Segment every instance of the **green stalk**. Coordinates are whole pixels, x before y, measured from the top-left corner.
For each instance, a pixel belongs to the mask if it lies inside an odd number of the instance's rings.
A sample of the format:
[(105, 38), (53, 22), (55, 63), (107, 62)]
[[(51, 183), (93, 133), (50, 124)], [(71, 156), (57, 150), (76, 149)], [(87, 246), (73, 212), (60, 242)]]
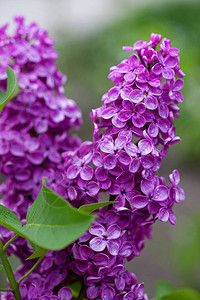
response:
[(16, 280), (14, 276), (13, 272), (8, 259), (7, 256), (6, 251), (1, 248), (0, 251), (0, 257), (6, 273), (8, 279), (10, 283), (11, 289), (14, 291), (12, 291), (16, 300), (22, 300), (19, 289), (19, 285)]
[(23, 276), (17, 281), (18, 286), (30, 273), (34, 271), (36, 267), (37, 267), (44, 257), (43, 255), (42, 257), (40, 257), (33, 267)]

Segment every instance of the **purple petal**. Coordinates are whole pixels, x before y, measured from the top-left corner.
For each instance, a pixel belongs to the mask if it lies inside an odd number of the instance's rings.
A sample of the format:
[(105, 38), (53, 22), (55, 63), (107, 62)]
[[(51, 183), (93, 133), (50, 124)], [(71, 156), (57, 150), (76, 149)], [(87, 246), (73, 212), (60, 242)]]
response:
[(168, 56), (164, 61), (164, 63), (165, 67), (170, 68), (174, 68), (176, 66), (178, 61), (177, 62), (177, 57), (172, 56)]
[(154, 186), (152, 182), (151, 181), (143, 180), (141, 182), (141, 190), (146, 196), (150, 196), (152, 195), (154, 190)]
[(58, 294), (59, 300), (71, 300), (72, 298), (72, 294), (71, 290), (67, 287), (63, 287), (63, 288), (59, 290)]
[(130, 95), (130, 101), (131, 99), (134, 103), (138, 103), (141, 102), (144, 98), (144, 92), (138, 89), (136, 89), (132, 91)]
[(70, 186), (67, 191), (68, 192), (68, 196), (71, 201), (75, 200), (77, 197), (77, 193), (76, 189), (72, 186)]
[(157, 121), (158, 126), (162, 132), (166, 133), (168, 132), (170, 128), (170, 124), (168, 119), (165, 119), (159, 118)]
[(103, 151), (105, 153), (114, 153), (114, 146), (112, 141), (106, 140), (104, 141), (100, 144), (100, 148), (102, 152)]
[(163, 201), (167, 199), (168, 197), (169, 192), (167, 187), (163, 185), (160, 185), (156, 187), (153, 194), (152, 199), (156, 201)]
[(109, 300), (114, 299), (115, 295), (115, 290), (111, 285), (107, 287), (104, 287), (101, 293), (101, 299), (104, 300)]
[(117, 111), (114, 107), (110, 107), (105, 109), (102, 111), (102, 117), (105, 119), (109, 119), (114, 116)]
[(121, 163), (125, 165), (129, 165), (131, 161), (131, 159), (129, 155), (124, 151), (120, 150), (122, 151), (119, 152), (118, 159), (120, 162)]
[(121, 277), (123, 276), (117, 276), (119, 277), (115, 278), (115, 285), (118, 291), (123, 291), (125, 287), (125, 283), (126, 284), (123, 278)]
[(100, 225), (95, 225), (91, 226), (89, 230), (90, 234), (100, 237), (104, 237), (102, 236), (106, 235), (106, 233), (105, 229), (102, 225), (98, 224)]
[(169, 212), (169, 220), (172, 225), (176, 225), (176, 217), (172, 211), (171, 209)]
[(75, 179), (78, 175), (80, 172), (80, 166), (74, 165), (72, 165), (68, 167), (67, 172), (67, 178), (70, 179)]
[(44, 155), (42, 151), (40, 150), (36, 150), (36, 151), (31, 153), (27, 155), (28, 160), (33, 164), (36, 165), (40, 165), (44, 160)]
[(137, 156), (138, 150), (137, 146), (131, 142), (129, 143), (125, 146), (126, 153), (127, 152), (130, 156), (134, 157)]
[(149, 95), (144, 99), (146, 100), (144, 100), (146, 108), (151, 110), (155, 110), (156, 109), (158, 105), (158, 101), (157, 101), (156, 97)]
[(184, 81), (181, 79), (177, 79), (174, 84), (173, 89), (173, 91), (178, 91), (182, 89), (184, 84)]
[(104, 168), (109, 170), (115, 168), (115, 167), (117, 164), (117, 159), (116, 155), (112, 154), (108, 154), (110, 155), (105, 156), (103, 160)]
[(118, 87), (115, 87), (111, 88), (108, 92), (108, 96), (110, 100), (116, 100), (118, 97), (120, 92), (120, 88)]
[(118, 183), (122, 184), (127, 183), (132, 177), (132, 175), (129, 171), (125, 171), (121, 173), (116, 179)]
[(146, 123), (146, 119), (141, 115), (137, 113), (135, 113), (132, 118), (132, 122), (134, 126), (138, 128), (142, 128), (145, 124)]
[(86, 165), (81, 169), (80, 174), (81, 179), (85, 180), (87, 181), (92, 179), (93, 175), (93, 169), (89, 166)]
[(89, 244), (90, 244), (91, 249), (95, 251), (96, 252), (101, 252), (106, 248), (107, 242), (100, 237), (96, 237), (92, 239)]
[(118, 119), (123, 122), (127, 122), (131, 117), (132, 115), (132, 111), (130, 110), (124, 110), (126, 109), (122, 110), (118, 113)]
[(169, 80), (173, 78), (175, 74), (175, 73), (172, 69), (168, 68), (163, 68), (162, 71), (162, 75), (164, 78)]
[(160, 63), (158, 63), (154, 65), (152, 69), (152, 72), (156, 75), (160, 75), (162, 72), (162, 67)]
[(98, 167), (95, 171), (95, 176), (98, 181), (105, 181), (108, 177), (108, 172), (105, 168), (104, 170), (104, 167)]
[(127, 257), (131, 255), (133, 251), (133, 247), (132, 247), (131, 243), (125, 241), (122, 245), (119, 251), (119, 255), (123, 257)]
[(131, 161), (131, 162), (129, 166), (129, 171), (133, 173), (136, 173), (138, 170), (141, 164), (141, 162), (139, 158), (137, 157), (135, 158)]
[(95, 255), (93, 259), (94, 264), (99, 267), (102, 266), (106, 266), (108, 264), (109, 260), (109, 258), (106, 254), (102, 253), (99, 253)]
[(129, 56), (128, 61), (129, 64), (132, 69), (134, 69), (139, 63), (139, 62), (138, 58), (136, 54), (131, 54), (133, 55)]
[(167, 208), (161, 208), (159, 211), (159, 212), (157, 216), (159, 220), (163, 222), (167, 222), (169, 218), (169, 212)]
[(87, 260), (90, 258), (93, 258), (94, 255), (93, 252), (89, 246), (85, 245), (81, 245), (78, 250), (80, 255), (82, 259)]
[(110, 226), (109, 226), (107, 230), (107, 239), (116, 239), (120, 237), (120, 235), (121, 231), (119, 226), (114, 224)]
[(123, 100), (128, 99), (129, 99), (130, 93), (132, 92), (132, 88), (127, 86), (125, 86), (121, 91), (121, 97)]
[(152, 137), (157, 137), (158, 133), (159, 133), (159, 129), (156, 123), (152, 122), (149, 126), (148, 130), (148, 134)]
[(179, 184), (180, 180), (180, 175), (177, 169), (175, 170), (173, 170), (172, 174), (169, 175), (169, 180), (171, 184), (176, 186), (177, 185)]
[(142, 165), (144, 169), (148, 169), (152, 168), (155, 163), (154, 157), (151, 155), (147, 155), (143, 157), (142, 156), (141, 163), (142, 161)]
[(96, 196), (98, 193), (100, 189), (97, 183), (93, 181), (90, 181), (87, 186), (87, 194), (92, 197)]
[(135, 106), (135, 111), (140, 114), (144, 113), (146, 108), (145, 109), (145, 105), (142, 103), (137, 103)]
[(127, 141), (126, 137), (122, 135), (123, 136), (118, 136), (116, 140), (115, 141), (115, 145), (118, 150), (120, 150), (126, 145)]
[(144, 139), (143, 139), (139, 141), (138, 146), (138, 147), (140, 151), (141, 155), (146, 155), (150, 153), (153, 149), (153, 145), (152, 145), (151, 141)]
[(18, 157), (23, 157), (24, 155), (24, 151), (25, 153), (24, 147), (23, 145), (18, 143), (12, 142), (10, 145), (10, 150), (11, 154)]
[(88, 287), (86, 292), (87, 296), (87, 298), (92, 299), (96, 299), (99, 295), (99, 287), (95, 285), (90, 286)]
[(118, 255), (119, 250), (120, 246), (120, 242), (119, 240), (115, 240), (111, 239), (112, 240), (108, 240), (107, 243), (108, 252), (112, 255)]
[(145, 196), (139, 195), (138, 195), (134, 197), (129, 201), (135, 208), (139, 209), (143, 208), (148, 204), (149, 200), (149, 198)]
[(183, 96), (181, 92), (177, 91), (178, 92), (174, 92), (175, 97), (177, 102), (180, 103), (184, 102), (183, 101)]
[(166, 104), (162, 104), (162, 103), (158, 106), (158, 110), (160, 117), (164, 118), (164, 119), (168, 117), (169, 113), (169, 110), (167, 105)]
[(115, 127), (119, 128), (123, 128), (125, 126), (126, 122), (123, 122), (119, 120), (118, 116), (114, 116), (112, 119), (112, 123)]

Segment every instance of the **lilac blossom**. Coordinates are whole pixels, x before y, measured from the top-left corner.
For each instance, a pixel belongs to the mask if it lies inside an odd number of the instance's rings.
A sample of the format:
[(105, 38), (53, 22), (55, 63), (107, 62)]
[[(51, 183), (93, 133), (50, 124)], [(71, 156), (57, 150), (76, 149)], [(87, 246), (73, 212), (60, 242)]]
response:
[[(58, 54), (52, 49), (52, 41), (45, 32), (39, 34), (35, 24), (27, 28), (19, 18), (14, 58), (19, 67), (29, 62), (36, 65), (34, 74), (19, 73), (19, 81), (23, 94), (5, 108), (0, 125), (3, 133), (2, 138), (5, 148), (1, 147), (0, 151), (2, 157), (1, 168), (8, 179), (3, 188), (4, 202), (12, 207), (16, 194), (20, 195), (16, 205), (16, 212), (22, 217), (32, 201), (34, 184), (39, 188), (39, 179), (46, 171), (48, 179), (47, 184), (76, 207), (89, 203), (98, 202), (102, 194), (108, 193), (110, 200), (116, 200), (115, 204), (111, 204), (96, 211), (98, 216), (88, 231), (70, 246), (57, 253), (52, 251), (48, 253), (43, 262), (24, 282), (27, 291), (31, 283), (37, 282), (40, 287), (39, 294), (46, 293), (54, 299), (71, 299), (71, 292), (64, 284), (81, 280), (86, 289), (86, 295), (88, 299), (141, 300), (149, 300), (144, 291), (144, 285), (137, 282), (136, 275), (125, 270), (125, 262), (139, 256), (144, 246), (146, 238), (151, 239), (152, 225), (158, 220), (175, 224), (176, 220), (173, 210), (174, 204), (184, 200), (184, 191), (178, 186), (180, 179), (179, 172), (175, 169), (169, 177), (171, 186), (167, 186), (163, 177), (157, 175), (162, 159), (167, 153), (169, 147), (181, 139), (175, 135), (174, 118), (180, 117), (178, 104), (183, 101), (181, 91), (184, 80), (175, 78), (184, 76), (179, 65), (179, 50), (171, 47), (171, 42), (165, 38), (161, 41), (161, 35), (152, 33), (149, 41), (138, 41), (131, 47), (124, 47), (124, 51), (131, 51), (130, 57), (110, 69), (109, 77), (115, 84), (102, 98), (102, 107), (96, 109), (90, 114), (94, 124), (93, 140), (81, 143), (75, 138), (76, 142), (63, 132), (80, 124), (80, 113), (72, 101), (68, 101), (63, 95), (63, 85), (65, 78), (57, 70), (54, 61)], [(22, 52), (22, 46), (18, 40), (20, 31), (27, 29), (40, 40), (45, 40), (42, 44), (43, 57), (37, 47), (25, 44), (26, 52)], [(36, 77), (37, 94), (31, 93), (31, 106), (27, 105), (27, 88)], [(42, 151), (43, 163), (34, 165), (29, 156), (37, 150)], [(27, 245), (21, 250), (11, 250), (24, 259), (32, 252)], [(15, 276), (23, 275), (28, 269), (30, 262), (24, 262)], [(5, 123), (12, 133), (8, 139), (5, 135)], [(25, 193), (21, 184), (22, 178), (27, 183), (28, 189)], [(33, 129), (38, 135), (37, 142), (30, 134)], [(29, 143), (26, 149), (22, 137), (27, 137)], [(12, 185), (14, 179), (14, 185), (6, 197), (5, 190)], [(6, 78), (3, 68), (1, 74), (2, 82)], [(52, 89), (57, 91), (57, 97), (52, 93)], [(21, 163), (25, 166), (26, 172), (22, 170)], [(14, 118), (16, 111), (20, 118)], [(13, 171), (18, 177), (13, 179)], [(20, 133), (15, 136), (16, 128)], [(26, 198), (27, 192), (31, 197)]]

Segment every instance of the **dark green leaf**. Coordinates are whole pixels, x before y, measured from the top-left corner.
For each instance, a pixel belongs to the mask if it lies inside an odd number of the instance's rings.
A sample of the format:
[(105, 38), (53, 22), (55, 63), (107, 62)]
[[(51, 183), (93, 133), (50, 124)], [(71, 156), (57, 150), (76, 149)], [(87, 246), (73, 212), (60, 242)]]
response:
[(80, 206), (78, 210), (84, 212), (90, 213), (102, 207), (118, 202), (116, 201), (104, 201), (106, 202), (101, 202), (92, 204), (84, 205)]
[(167, 282), (163, 281), (157, 281), (156, 286), (156, 292), (155, 297), (156, 295), (156, 299), (167, 295), (175, 291), (175, 289), (173, 285)]
[(159, 300), (200, 300), (200, 293), (194, 290), (190, 289), (181, 289), (183, 290), (179, 290), (172, 293), (166, 296), (159, 298)]
[(38, 247), (33, 254), (29, 256), (26, 260), (30, 260), (44, 256), (45, 256), (48, 251), (49, 250), (39, 247)]
[(6, 67), (7, 75), (7, 88), (6, 92), (0, 91), (0, 112), (6, 104), (7, 103), (12, 99), (16, 97), (19, 91), (19, 86), (18, 88), (16, 76), (13, 70), (8, 66)]

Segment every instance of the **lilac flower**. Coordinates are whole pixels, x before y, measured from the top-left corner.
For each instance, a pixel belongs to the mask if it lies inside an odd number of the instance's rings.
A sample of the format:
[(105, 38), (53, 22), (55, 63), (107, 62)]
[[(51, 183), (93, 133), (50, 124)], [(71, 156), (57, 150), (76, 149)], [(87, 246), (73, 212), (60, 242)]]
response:
[(131, 202), (134, 207), (137, 208), (144, 208), (148, 203), (148, 208), (150, 212), (154, 209), (155, 202), (161, 202), (167, 199), (169, 194), (168, 188), (166, 186), (162, 185), (156, 185), (152, 182), (146, 180), (142, 180), (141, 183), (141, 191), (142, 191), (144, 195), (137, 195), (134, 197), (133, 198)]
[(109, 226), (107, 230), (101, 225), (93, 225), (89, 230), (90, 234), (94, 235), (95, 237), (90, 241), (90, 245), (91, 249), (97, 252), (101, 252), (102, 251), (107, 247), (110, 254), (115, 255), (117, 255), (119, 250), (120, 244), (119, 238), (120, 236), (120, 229), (118, 225), (113, 225)]

